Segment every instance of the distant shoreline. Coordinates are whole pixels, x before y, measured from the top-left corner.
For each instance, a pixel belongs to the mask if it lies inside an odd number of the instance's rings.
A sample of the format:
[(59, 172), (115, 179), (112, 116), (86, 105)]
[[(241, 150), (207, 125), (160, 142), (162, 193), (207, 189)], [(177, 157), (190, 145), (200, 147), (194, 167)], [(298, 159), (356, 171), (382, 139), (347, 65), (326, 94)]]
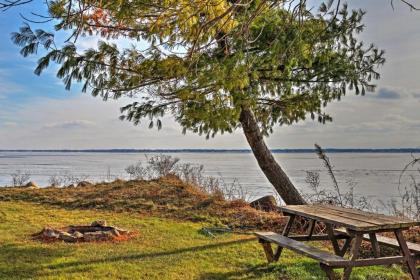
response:
[[(251, 149), (9, 149), (0, 149), (0, 152), (29, 152), (38, 153), (36, 152), (45, 153), (251, 153)], [(375, 149), (365, 148), (356, 149), (350, 148), (326, 148), (325, 151), (329, 153), (420, 153), (420, 148), (379, 148)], [(315, 149), (272, 149), (272, 153), (314, 153)]]

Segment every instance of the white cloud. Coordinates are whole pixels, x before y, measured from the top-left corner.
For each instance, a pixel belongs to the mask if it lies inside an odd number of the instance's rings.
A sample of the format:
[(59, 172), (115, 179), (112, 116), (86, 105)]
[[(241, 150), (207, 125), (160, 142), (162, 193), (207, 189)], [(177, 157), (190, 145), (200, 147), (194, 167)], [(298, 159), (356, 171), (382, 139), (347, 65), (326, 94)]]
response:
[(16, 122), (17, 126), (0, 129), (0, 148), (40, 148), (151, 148), (232, 147), (247, 147), (245, 140), (241, 134), (221, 136), (208, 140), (203, 137), (189, 133), (183, 135), (180, 127), (169, 117), (163, 118), (163, 128), (159, 131), (155, 129), (147, 129), (148, 122), (135, 127), (132, 123), (120, 121), (118, 118), (120, 114), (119, 108), (132, 100), (109, 101), (105, 102), (98, 98), (94, 98), (88, 95), (82, 95), (68, 100), (58, 100), (43, 98), (25, 105), (8, 115), (8, 120)]
[(0, 68), (0, 99), (4, 99), (7, 95), (20, 92), (23, 91), (24, 88), (20, 85), (11, 81), (10, 80), (9, 73), (8, 75), (7, 69), (4, 69)]
[(69, 120), (71, 121), (67, 121), (52, 123), (46, 124), (42, 127), (44, 128), (49, 129), (71, 129), (88, 128), (94, 126), (95, 124), (94, 122), (86, 120)]
[[(249, 148), (240, 129), (233, 134), (219, 135), (209, 140), (189, 132), (185, 136), (181, 132), (181, 128), (168, 116), (163, 119), (163, 127), (161, 131), (147, 128), (147, 122), (137, 127), (128, 122), (122, 122), (118, 120), (119, 108), (132, 100), (125, 100), (104, 102), (100, 99), (85, 94), (66, 100), (40, 99), (30, 104), (25, 104), (15, 110), (12, 115), (8, 115), (8, 124), (3, 123), (0, 133), (0, 148), (151, 148)], [(380, 99), (357, 96), (348, 96), (340, 102), (333, 103), (327, 108), (329, 113), (334, 117), (334, 122), (323, 125), (309, 120), (292, 126), (276, 128), (274, 134), (266, 140), (271, 148), (297, 148), (312, 147), (314, 143), (318, 143), (325, 147), (417, 147), (420, 136), (420, 113), (417, 109), (419, 103), (407, 98), (401, 99), (396, 103), (391, 103)]]

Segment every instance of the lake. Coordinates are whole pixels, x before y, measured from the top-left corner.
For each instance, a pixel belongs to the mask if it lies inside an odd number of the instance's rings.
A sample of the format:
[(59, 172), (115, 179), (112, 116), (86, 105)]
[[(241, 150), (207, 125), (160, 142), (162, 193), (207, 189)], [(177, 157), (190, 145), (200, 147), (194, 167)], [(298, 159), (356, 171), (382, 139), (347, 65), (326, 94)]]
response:
[[(11, 185), (11, 174), (17, 170), (29, 172), (31, 176), (31, 180), (42, 186), (47, 186), (49, 177), (55, 174), (62, 174), (66, 172), (78, 176), (86, 176), (95, 181), (105, 181), (110, 177), (129, 178), (124, 169), (129, 165), (139, 161), (146, 162), (145, 153), (73, 152), (0, 152), (0, 186)], [(375, 201), (382, 200), (386, 201), (399, 195), (398, 186), (401, 172), (404, 167), (412, 158), (410, 153), (349, 153), (328, 153), (340, 186), (344, 191), (353, 186), (357, 194), (367, 196)], [(272, 187), (259, 168), (252, 154), (244, 152), (202, 152), (198, 153), (190, 152), (182, 153), (168, 153), (173, 156), (180, 158), (182, 162), (204, 165), (206, 175), (217, 177), (222, 177), (228, 184), (236, 179), (252, 199), (274, 192)], [(296, 186), (303, 192), (308, 192), (308, 185), (305, 181), (307, 171), (319, 171), (322, 187), (331, 188), (332, 184), (322, 161), (313, 153), (299, 153), (276, 153), (275, 157), (284, 168)], [(409, 184), (410, 180), (409, 176), (403, 176), (401, 187)], [(407, 174), (415, 174), (415, 170), (410, 170)]]

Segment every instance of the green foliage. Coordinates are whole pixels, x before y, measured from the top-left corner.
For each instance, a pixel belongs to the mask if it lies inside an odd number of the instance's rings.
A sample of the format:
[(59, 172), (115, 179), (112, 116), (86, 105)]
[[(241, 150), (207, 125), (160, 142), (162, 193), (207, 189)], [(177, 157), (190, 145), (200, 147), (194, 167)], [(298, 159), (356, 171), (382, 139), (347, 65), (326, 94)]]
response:
[[(333, 7), (333, 0), (320, 5), (318, 12), (314, 12), (301, 3), (287, 9), (285, 5), (277, 5), (275, 1), (251, 1), (249, 5), (240, 5), (230, 1), (123, 1), (69, 1), (61, 0), (50, 3), (50, 16), (57, 21), (56, 30), (73, 30), (71, 38), (75, 40), (81, 35), (98, 34), (106, 41), (100, 41), (97, 48), (79, 53), (74, 44), (68, 42), (58, 49), (53, 43), (53, 34), (38, 31), (32, 32), (28, 25), (12, 35), (14, 42), (22, 47), (22, 54), (26, 56), (37, 51), (40, 44), (49, 51), (39, 61), (35, 73), (39, 74), (53, 62), (60, 64), (57, 76), (63, 80), (67, 89), (71, 87), (72, 81), (83, 82), (83, 90), (104, 99), (128, 96), (137, 99), (123, 108), (121, 118), (137, 123), (147, 118), (152, 126), (162, 127), (161, 118), (164, 114), (172, 114), (183, 128), (209, 137), (219, 133), (232, 132), (240, 125), (239, 118), (242, 107), (251, 109), (264, 133), (270, 133), (275, 125), (292, 124), (310, 117), (324, 123), (331, 120), (330, 116), (324, 113), (324, 109), (332, 100), (338, 100), (350, 90), (362, 95), (374, 89), (372, 81), (380, 77), (377, 67), (384, 63), (384, 52), (371, 45), (365, 46), (358, 35), (363, 29), (362, 19), (365, 12), (358, 10), (349, 11), (346, 5)], [(109, 42), (109, 38), (124, 38), (133, 42), (133, 47), (125, 48)], [(146, 48), (138, 47), (147, 44)]]

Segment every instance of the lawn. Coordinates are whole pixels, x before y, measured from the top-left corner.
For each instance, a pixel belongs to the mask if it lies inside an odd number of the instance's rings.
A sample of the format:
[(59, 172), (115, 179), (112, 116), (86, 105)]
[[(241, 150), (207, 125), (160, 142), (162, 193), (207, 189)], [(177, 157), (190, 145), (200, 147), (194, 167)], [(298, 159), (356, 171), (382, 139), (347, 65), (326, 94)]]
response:
[[(0, 201), (0, 279), (7, 279), (215, 279), (294, 279), (299, 280), (312, 279), (326, 279), (316, 262), (299, 256), (286, 249), (279, 263), (267, 265), (261, 247), (252, 235), (226, 234), (211, 238), (200, 233), (200, 229), (206, 224), (147, 216), (143, 214), (102, 210), (88, 210), (66, 209), (26, 202), (8, 201)], [(84, 243), (74, 244), (58, 243), (44, 244), (32, 240), (30, 235), (40, 230), (46, 225), (57, 227), (73, 224), (88, 223), (98, 219), (105, 219), (110, 224), (138, 232), (137, 236), (130, 241), (114, 243)], [(399, 266), (355, 269), (352, 279), (409, 279)]]

